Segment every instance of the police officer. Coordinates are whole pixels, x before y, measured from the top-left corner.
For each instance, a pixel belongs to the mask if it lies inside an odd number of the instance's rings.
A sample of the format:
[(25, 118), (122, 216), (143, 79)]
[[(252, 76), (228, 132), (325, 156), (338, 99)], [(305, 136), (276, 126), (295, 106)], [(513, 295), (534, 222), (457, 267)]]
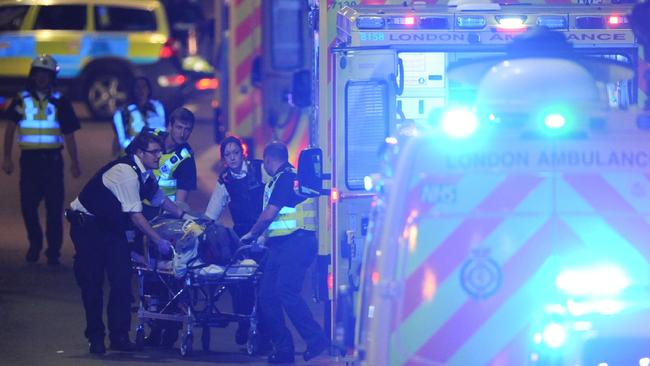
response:
[(311, 312), (301, 295), (301, 290), (306, 271), (315, 258), (317, 252), (315, 200), (297, 196), (292, 187), (297, 174), (288, 162), (288, 152), (285, 145), (278, 142), (268, 144), (264, 151), (264, 168), (271, 177), (265, 188), (262, 212), (250, 231), (241, 238), (243, 243), (259, 237), (263, 232), (267, 231), (266, 245), (268, 249), (268, 253), (260, 286), (260, 310), (261, 318), (269, 329), (275, 350), (268, 358), (268, 363), (294, 363), (294, 346), (292, 336), (284, 322), (283, 309), (308, 346), (302, 357), (307, 361), (321, 354), (327, 346), (327, 341), (319, 324), (315, 321)]
[(196, 165), (193, 152), (188, 142), (190, 136), (193, 130), (195, 119), (193, 113), (186, 108), (180, 107), (173, 111), (169, 118), (168, 131), (164, 140), (164, 152), (161, 158), (160, 167), (154, 171), (160, 186), (166, 196), (177, 203), (187, 203), (189, 192), (197, 189), (197, 178)]
[[(192, 132), (195, 121), (193, 113), (186, 108), (180, 107), (173, 111), (169, 118), (168, 129), (164, 136), (163, 151), (158, 168), (153, 170), (159, 186), (165, 196), (176, 203), (178, 207), (187, 207), (187, 201), (189, 192), (197, 189), (197, 176), (195, 159), (191, 147), (187, 142)], [(178, 339), (179, 322), (170, 321), (159, 321), (152, 324), (151, 332), (145, 340), (147, 346), (171, 348)], [(148, 220), (160, 214), (159, 208), (150, 205), (149, 201), (145, 201), (143, 213)], [(150, 284), (150, 290), (162, 299), (166, 299), (168, 295), (167, 290), (156, 286), (157, 280)]]
[(179, 217), (183, 217), (184, 212), (168, 199), (158, 187), (152, 172), (158, 165), (162, 151), (162, 140), (148, 131), (142, 131), (127, 148), (127, 155), (109, 163), (100, 169), (85, 186), (79, 195), (70, 205), (71, 210), (66, 211), (66, 216), (71, 224), (70, 235), (75, 247), (74, 271), (76, 280), (81, 290), (87, 325), (85, 335), (89, 341), (89, 352), (95, 354), (105, 354), (103, 312), (103, 282), (105, 272), (109, 280), (110, 290), (107, 312), (110, 344), (113, 350), (129, 351), (135, 348), (128, 335), (130, 324), (131, 273), (130, 252), (126, 231), (134, 226), (147, 236), (163, 255), (170, 252), (170, 242), (154, 231), (142, 213), (142, 200), (146, 199)]
[(80, 170), (74, 133), (81, 127), (70, 102), (54, 89), (58, 66), (55, 60), (50, 55), (42, 55), (33, 60), (29, 76), (29, 84), (26, 90), (22, 91), (8, 108), (5, 117), (14, 123), (8, 123), (5, 132), (4, 159), (2, 168), (8, 175), (14, 171), (13, 161), (11, 157), (15, 132), (18, 128), (18, 143), (21, 150), (20, 163), (20, 198), (22, 213), (28, 236), (29, 248), (25, 257), (27, 262), (37, 262), (43, 246), (43, 235), (39, 220), (38, 208), (41, 201), (45, 200), (46, 216), (46, 234), (48, 245), (46, 252), (48, 265), (58, 265), (63, 236), (62, 219), (64, 192), (63, 159), (61, 153), (64, 143), (70, 159), (72, 176), (76, 178), (80, 175)]
[[(205, 212), (206, 216), (218, 222), (227, 204), (233, 221), (235, 233), (241, 237), (250, 230), (262, 211), (264, 188), (264, 181), (269, 178), (262, 169), (262, 160), (248, 160), (245, 155), (242, 141), (237, 136), (229, 136), (224, 139), (220, 146), (221, 159), (227, 167), (220, 175)], [(241, 285), (232, 288), (233, 296), (233, 307), (238, 314), (248, 314), (252, 312), (254, 304), (253, 287)], [(244, 345), (247, 340), (250, 323), (246, 321), (241, 321), (235, 335), (236, 344)]]
[(116, 111), (113, 118), (114, 128), (118, 145), (114, 155), (119, 151), (123, 154), (124, 150), (138, 133), (145, 127), (155, 129), (165, 130), (165, 111), (161, 102), (152, 98), (152, 89), (149, 80), (145, 77), (137, 77), (134, 82), (132, 92), (133, 103), (127, 105), (121, 108)]

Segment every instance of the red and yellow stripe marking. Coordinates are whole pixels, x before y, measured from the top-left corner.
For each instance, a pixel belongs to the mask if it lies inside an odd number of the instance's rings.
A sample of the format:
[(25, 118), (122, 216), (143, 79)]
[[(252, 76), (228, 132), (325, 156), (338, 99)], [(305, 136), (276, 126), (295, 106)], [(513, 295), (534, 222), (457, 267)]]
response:
[[(438, 212), (430, 216), (431, 206), (415, 205), (405, 212), (417, 212), (418, 230), (412, 230), (420, 237), (407, 262), (417, 262), (406, 264), (404, 293), (394, 310), (398, 320), (393, 326), (391, 365), (416, 365), (434, 362), (451, 365), (499, 365), (526, 364), (534, 317), (545, 305), (556, 300), (545, 295), (555, 292), (554, 280), (558, 267), (552, 256), (585, 251), (607, 254), (608, 259), (628, 264), (630, 271), (639, 271), (636, 278), (646, 278), (650, 252), (646, 245), (650, 224), (644, 219), (649, 209), (638, 204), (637, 199), (621, 189), (631, 179), (645, 181), (647, 177), (637, 174), (566, 173), (558, 181), (557, 214), (550, 214), (550, 179), (534, 175), (507, 176), (497, 181), (475, 177), (471, 183), (477, 191), (486, 190), (461, 209), (469, 213), (461, 218), (446, 218)], [(491, 257), (500, 265), (503, 281), (494, 295), (481, 299), (475, 299), (461, 289), (459, 273), (473, 250), (480, 249), (491, 251)], [(424, 291), (433, 272), (435, 295), (431, 297)], [(421, 194), (421, 183), (412, 190), (413, 195)], [(451, 180), (460, 184), (465, 178), (458, 176)], [(525, 209), (534, 211), (527, 215), (516, 215)], [(579, 213), (567, 209), (579, 207)], [(408, 202), (422, 202), (415, 198)]]

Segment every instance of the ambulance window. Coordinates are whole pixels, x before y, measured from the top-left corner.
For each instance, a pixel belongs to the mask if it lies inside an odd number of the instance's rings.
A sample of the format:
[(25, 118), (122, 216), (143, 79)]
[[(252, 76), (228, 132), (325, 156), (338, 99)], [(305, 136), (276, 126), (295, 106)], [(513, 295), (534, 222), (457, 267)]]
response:
[(156, 20), (154, 12), (147, 10), (123, 7), (107, 6), (96, 6), (94, 15), (95, 19), (95, 26), (98, 31), (112, 31), (135, 32), (143, 32), (156, 31), (157, 27)]
[(20, 30), (21, 27), (26, 14), (29, 8), (30, 7), (20, 5), (18, 6), (4, 6), (0, 7), (0, 32)]
[(34, 27), (34, 29), (39, 30), (84, 30), (86, 25), (86, 5), (50, 5), (46, 6), (40, 6)]
[[(605, 94), (610, 107), (614, 109), (625, 109), (631, 105), (637, 103), (637, 88), (636, 79), (629, 80), (623, 80), (603, 85), (605, 90), (604, 94)], [(629, 65), (633, 70), (637, 70), (635, 58), (625, 54), (613, 53), (611, 54), (591, 54), (589, 57), (602, 58)]]
[(364, 177), (380, 171), (379, 151), (388, 133), (389, 120), (388, 109), (388, 86), (385, 81), (353, 81), (346, 84), (345, 101), (345, 142), (346, 152), (345, 156), (346, 184), (350, 190), (364, 190)]
[(271, 37), (271, 65), (273, 69), (280, 70), (295, 70), (303, 67), (303, 59), (304, 55), (303, 42), (303, 24), (304, 20), (300, 1), (290, 0), (272, 0)]

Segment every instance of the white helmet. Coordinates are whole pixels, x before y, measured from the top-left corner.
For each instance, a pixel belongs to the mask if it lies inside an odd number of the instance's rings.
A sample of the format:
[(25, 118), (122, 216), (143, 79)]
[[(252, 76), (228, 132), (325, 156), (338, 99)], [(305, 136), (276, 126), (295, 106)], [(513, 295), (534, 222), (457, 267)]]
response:
[(32, 63), (31, 66), (32, 69), (37, 68), (48, 70), (54, 72), (55, 74), (58, 73), (59, 69), (58, 65), (56, 61), (53, 57), (49, 55), (44, 54), (35, 58)]

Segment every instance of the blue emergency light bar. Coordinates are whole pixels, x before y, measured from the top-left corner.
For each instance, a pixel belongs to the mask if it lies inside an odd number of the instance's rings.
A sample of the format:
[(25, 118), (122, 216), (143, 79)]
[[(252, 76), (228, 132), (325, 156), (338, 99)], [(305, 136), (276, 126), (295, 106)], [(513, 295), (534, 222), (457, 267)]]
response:
[(537, 18), (537, 25), (545, 27), (556, 30), (559, 29), (567, 29), (568, 21), (566, 16), (558, 15), (544, 15)]
[(475, 15), (465, 15), (461, 16), (457, 16), (456, 20), (456, 24), (458, 28), (467, 29), (481, 29), (485, 27), (487, 23), (487, 19), (483, 16)]
[(385, 21), (383, 17), (375, 16), (361, 16), (357, 18), (356, 23), (358, 29), (383, 29), (385, 26)]

